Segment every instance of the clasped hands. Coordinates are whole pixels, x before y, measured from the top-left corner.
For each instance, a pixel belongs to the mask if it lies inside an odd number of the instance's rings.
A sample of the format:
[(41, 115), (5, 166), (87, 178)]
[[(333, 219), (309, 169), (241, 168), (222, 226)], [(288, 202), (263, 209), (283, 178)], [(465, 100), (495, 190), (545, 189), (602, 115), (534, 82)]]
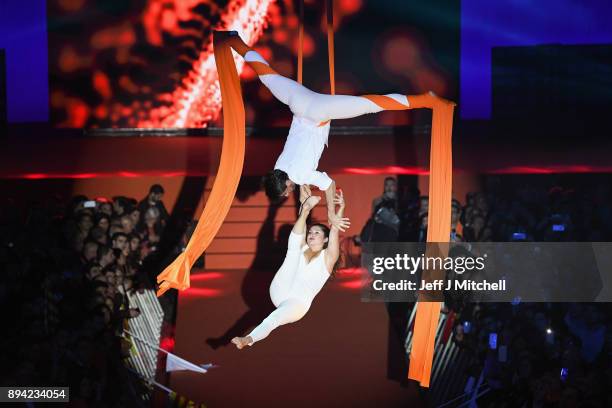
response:
[[(335, 227), (340, 231), (345, 232), (350, 226), (350, 219), (342, 216), (345, 208), (345, 202), (342, 190), (335, 191), (333, 202), (333, 211), (330, 207), (328, 210), (328, 222), (331, 227)], [(312, 194), (309, 186), (304, 184), (300, 186), (300, 198), (299, 198), (303, 211), (309, 211), (317, 205), (321, 198), (317, 196), (312, 196)], [(336, 211), (335, 209), (337, 205), (338, 209)]]

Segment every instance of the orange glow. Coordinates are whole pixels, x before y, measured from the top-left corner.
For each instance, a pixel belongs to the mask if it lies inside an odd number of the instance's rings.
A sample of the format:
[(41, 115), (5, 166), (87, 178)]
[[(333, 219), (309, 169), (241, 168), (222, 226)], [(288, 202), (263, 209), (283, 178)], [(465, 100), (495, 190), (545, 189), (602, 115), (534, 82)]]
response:
[(246, 65), (245, 65), (243, 70), (240, 76), (243, 79), (247, 81), (254, 80), (257, 76), (255, 72), (250, 66)]
[(31, 173), (33, 174), (28, 174), (20, 177), (18, 178), (31, 179), (44, 179), (48, 178), (46, 174), (38, 173)]
[(138, 177), (140, 176), (136, 173), (126, 171), (123, 171), (119, 172), (119, 174), (120, 177), (125, 177), (129, 178), (134, 177)]
[(384, 43), (381, 50), (383, 62), (390, 71), (396, 74), (404, 74), (409, 73), (415, 69), (420, 65), (420, 52), (417, 45), (412, 39), (407, 36), (402, 35), (389, 38), (389, 40)]
[[(67, 44), (59, 50), (56, 63), (60, 73), (69, 74), (86, 69), (90, 77), (90, 86), (104, 102), (89, 99), (90, 92), (83, 92), (81, 99), (70, 96), (81, 94), (79, 90), (52, 90), (52, 107), (59, 112), (59, 126), (74, 127), (95, 126), (99, 124), (124, 127), (191, 128), (205, 126), (220, 116), (221, 100), (211, 40), (202, 35), (212, 29), (237, 30), (245, 41), (252, 45), (258, 41), (268, 24), (268, 13), (274, 0), (228, 0), (224, 7), (211, 0), (146, 0), (140, 15), (109, 19), (111, 26), (106, 25), (89, 31), (93, 33), (78, 48)], [(137, 41), (149, 47), (169, 48), (168, 54), (180, 53), (175, 60), (150, 61), (146, 53), (133, 48)], [(151, 63), (156, 64), (151, 71), (160, 68), (166, 70), (162, 79), (144, 87), (137, 70), (145, 70)], [(280, 8), (275, 5), (275, 13), (282, 26), (276, 35), (278, 40), (290, 43), (293, 34), (287, 31)], [(92, 6), (83, 0), (58, 0), (66, 13)], [(129, 105), (132, 98), (147, 99), (147, 106), (119, 106), (123, 104)], [(244, 66), (243, 59), (236, 54), (235, 59), (239, 74)], [(181, 40), (181, 49), (174, 44), (163, 44), (167, 41)], [(246, 72), (244, 78), (255, 79), (253, 72)], [(98, 57), (103, 54), (103, 65), (93, 65), (99, 63)]]
[(173, 352), (175, 345), (175, 339), (172, 337), (163, 337), (160, 341), (160, 348), (164, 350), (169, 352)]
[(336, 272), (337, 276), (342, 277), (351, 277), (360, 276), (365, 273), (366, 273), (366, 269), (364, 268), (343, 268), (341, 269), (340, 269)]
[(272, 58), (272, 51), (270, 47), (266, 46), (255, 46), (254, 49), (255, 50), (265, 59), (267, 60), (271, 60)]
[(71, 177), (50, 177), (50, 175), (45, 173), (32, 173), (13, 177), (10, 176), (5, 178), (14, 178), (29, 179), (33, 180), (38, 179), (61, 178), (79, 179), (90, 178), (94, 178), (96, 175), (93, 173), (84, 173), (68, 175)]
[(168, 31), (172, 31), (174, 27), (177, 23), (177, 17), (175, 13), (171, 10), (164, 10), (162, 14), (161, 22), (161, 26), (164, 30)]
[[(148, 118), (137, 123), (137, 127), (166, 127), (170, 128), (193, 127), (201, 127), (214, 120), (218, 117), (221, 109), (221, 99), (217, 73), (215, 66), (211, 40), (202, 50), (187, 75), (180, 80), (180, 84), (173, 92), (160, 95), (156, 98), (160, 101), (170, 101), (171, 105), (151, 109), (148, 113)], [(221, 17), (221, 22), (217, 28), (227, 30), (238, 30), (246, 43), (251, 45), (255, 43), (262, 33), (267, 24), (267, 16), (272, 0), (235, 0), (230, 2)], [(176, 0), (171, 3), (179, 16), (183, 18), (193, 17), (200, 18), (191, 11), (192, 1), (182, 2)], [(160, 7), (151, 3), (142, 19), (159, 19)], [(238, 72), (242, 72), (244, 60), (235, 53), (235, 60)], [(145, 25), (149, 30), (156, 25), (149, 20)], [(154, 33), (149, 35), (156, 41), (160, 41)], [(174, 30), (178, 30), (178, 26), (174, 26)]]
[(91, 44), (92, 48), (97, 49), (128, 47), (134, 44), (136, 40), (134, 31), (129, 23), (125, 23), (120, 26), (112, 27), (102, 30), (93, 35), (91, 39)]
[(69, 112), (69, 118), (67, 121), (75, 127), (79, 128), (84, 127), (90, 113), (90, 109), (84, 102), (79, 99), (75, 98), (68, 98), (66, 101), (67, 108), (67, 112)]
[[(337, 32), (344, 18), (349, 16), (357, 12), (361, 9), (362, 5), (361, 0), (334, 0), (333, 17), (333, 30)], [(321, 14), (321, 31), (327, 33), (327, 17), (325, 12)], [(323, 10), (326, 10), (322, 2), (320, 7), (323, 6)]]
[(422, 167), (413, 167), (391, 166), (387, 166), (385, 167), (359, 168), (357, 167), (348, 167), (343, 169), (343, 173), (353, 174), (368, 175), (390, 174), (413, 175), (426, 175), (430, 173), (426, 168)]
[(278, 43), (285, 43), (288, 39), (288, 35), (286, 31), (282, 29), (279, 29), (275, 31), (274, 30), (273, 35), (274, 41)]
[(355, 13), (361, 9), (362, 5), (362, 1), (360, 0), (341, 0), (339, 1), (338, 2), (338, 7), (340, 10), (346, 14), (351, 14)]
[(110, 87), (110, 83), (107, 75), (102, 72), (97, 70), (93, 75), (93, 83), (94, 87), (99, 94), (106, 100), (111, 98), (112, 92)]
[(299, 24), (299, 20), (297, 16), (295, 15), (290, 15), (286, 17), (285, 21), (287, 26), (292, 29), (297, 29)]
[[(494, 174), (511, 174), (515, 173), (524, 174), (553, 174), (559, 172), (554, 170), (553, 168), (547, 167), (520, 166), (514, 166), (508, 168), (496, 170), (491, 173)], [(590, 172), (585, 170), (589, 168), (588, 166), (570, 166), (574, 171), (571, 172), (581, 173)]]
[[(204, 177), (210, 175), (207, 171), (174, 171), (170, 172), (161, 170), (150, 170), (146, 171), (91, 172), (87, 173), (40, 173), (2, 174), (0, 178), (7, 179), (76, 179), (99, 178), (122, 177)], [(514, 166), (484, 171), (483, 174), (577, 174), (600, 173), (612, 173), (612, 166), (561, 165), (553, 166), (540, 167), (530, 166)], [(396, 174), (399, 175), (426, 175), (429, 173), (425, 169), (413, 167), (389, 166), (385, 167), (353, 168), (344, 168), (338, 173), (343, 174), (378, 175)], [(459, 174), (462, 170), (454, 169)]]
[(126, 90), (131, 93), (135, 93), (138, 92), (138, 86), (135, 84), (133, 82), (128, 76), (124, 75), (119, 78), (119, 82), (120, 86)]
[(158, 28), (158, 22), (159, 18), (162, 8), (162, 3), (158, 1), (150, 1), (146, 9), (143, 14), (142, 19), (142, 23), (144, 27), (145, 34), (147, 38), (147, 41), (153, 45), (158, 46), (162, 46), (162, 39), (161, 32)]
[(192, 288), (194, 287), (183, 290), (178, 294), (182, 298), (204, 298), (217, 297), (223, 294), (223, 291), (217, 289), (199, 288)]
[(336, 279), (335, 285), (340, 288), (352, 290), (358, 290), (363, 288), (366, 281), (367, 280), (363, 278), (369, 278), (367, 275), (367, 269), (359, 267), (353, 268), (347, 268), (339, 269), (336, 273), (334, 278)]
[(119, 177), (179, 177), (192, 176), (201, 177), (209, 175), (204, 172), (188, 172), (184, 171), (176, 172), (169, 172), (150, 170), (152, 171), (140, 172), (127, 172), (123, 171), (115, 172), (79, 173), (37, 173), (11, 174), (3, 175), (2, 178), (7, 179), (85, 179)]
[(418, 85), (417, 89), (416, 87), (417, 92), (421, 92), (432, 91), (440, 95), (445, 94), (446, 90), (446, 82), (442, 76), (431, 70), (430, 70), (424, 68), (419, 70), (414, 73), (414, 83)]
[(62, 49), (59, 58), (59, 69), (66, 73), (73, 72), (79, 69), (82, 65), (81, 59), (76, 52), (72, 47), (67, 46)]
[(94, 111), (94, 115), (99, 119), (103, 119), (107, 117), (108, 115), (108, 110), (106, 107), (106, 106), (101, 105), (97, 107), (96, 107)]
[(202, 273), (194, 274), (190, 276), (190, 280), (193, 282), (197, 281), (212, 280), (219, 279), (223, 278), (224, 274), (220, 272), (205, 272), (207, 273)]
[[(304, 57), (309, 57), (313, 55), (315, 51), (316, 48), (315, 43), (312, 37), (308, 33), (304, 32), (303, 43), (303, 53)], [(295, 52), (297, 55), (298, 43), (298, 37), (295, 37), (292, 48)]]
[(363, 289), (364, 285), (361, 279), (356, 279), (349, 281), (340, 283), (339, 286), (346, 289), (357, 290)]

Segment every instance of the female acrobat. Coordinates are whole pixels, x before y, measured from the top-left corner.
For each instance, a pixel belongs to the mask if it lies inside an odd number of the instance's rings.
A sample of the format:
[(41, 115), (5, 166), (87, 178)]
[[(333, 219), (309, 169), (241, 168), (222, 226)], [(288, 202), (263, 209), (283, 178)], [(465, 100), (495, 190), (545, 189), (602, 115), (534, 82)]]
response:
[[(276, 309), (245, 337), (236, 337), (231, 341), (240, 349), (247, 345), (251, 346), (256, 342), (266, 338), (273, 330), (282, 325), (298, 321), (307, 313), (314, 298), (320, 291), (333, 271), (339, 256), (339, 228), (333, 224), (330, 228), (322, 224), (313, 224), (306, 228), (306, 221), (312, 209), (317, 205), (321, 198), (317, 196), (312, 196), (308, 186), (304, 184), (300, 188), (301, 211), (289, 237), (287, 253), (282, 265), (275, 275), (270, 287), (270, 297)], [(334, 211), (337, 204), (338, 209), (335, 213), (340, 227), (348, 228), (348, 218), (343, 217), (345, 205), (342, 191), (338, 191), (333, 200)]]

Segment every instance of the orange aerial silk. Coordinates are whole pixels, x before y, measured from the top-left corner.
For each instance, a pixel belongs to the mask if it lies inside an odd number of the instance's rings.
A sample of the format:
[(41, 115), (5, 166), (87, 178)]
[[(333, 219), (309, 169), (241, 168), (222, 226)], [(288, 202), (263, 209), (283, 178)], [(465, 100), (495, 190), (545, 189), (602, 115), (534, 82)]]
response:
[(335, 96), (335, 68), (334, 51), (333, 10), (333, 0), (327, 0), (326, 3), (327, 31), (328, 49), (328, 62), (329, 66), (330, 88), (330, 94)]
[(304, 0), (299, 0), (299, 17), (298, 40), (298, 47), (297, 70), (297, 82), (301, 84), (303, 83), (303, 54), (304, 32)]
[[(409, 96), (409, 109), (424, 108), (432, 109), (432, 117), (430, 159), (429, 202), (427, 242), (442, 243), (450, 241), (452, 187), (452, 132), (454, 108), (455, 104), (429, 94)], [(432, 366), (436, 331), (442, 302), (431, 301), (430, 293), (420, 293), (413, 333), (413, 340), (410, 358), (408, 378), (418, 381), (422, 387), (429, 387)], [(331, 95), (335, 94), (333, 19), (333, 0), (327, 0), (327, 23), (328, 53)], [(406, 107), (392, 98), (382, 95), (361, 95), (386, 110), (405, 110)], [(423, 280), (441, 279), (439, 271), (424, 271)], [(428, 248), (428, 256), (433, 252), (444, 251), (444, 248)], [(301, 84), (301, 61), (299, 57), (299, 78)], [(329, 121), (318, 124), (323, 127)], [(437, 298), (436, 293), (432, 298)]]
[(192, 266), (210, 244), (223, 222), (230, 208), (238, 186), (243, 167), (245, 151), (245, 114), (240, 84), (231, 49), (227, 42), (214, 43), (214, 52), (220, 84), (224, 113), (224, 132), (220, 162), (216, 178), (202, 214), (184, 252), (177, 257), (157, 278), (159, 285), (157, 296), (161, 295), (171, 288), (183, 290), (190, 286), (189, 273)]
[[(431, 145), (430, 154), (429, 204), (427, 242), (434, 243), (449, 243), (451, 224), (452, 179), (452, 132), (454, 108), (454, 103), (430, 94), (408, 96), (410, 109), (423, 108), (432, 109)], [(413, 340), (410, 358), (408, 378), (418, 381), (423, 387), (429, 387), (435, 342), (435, 336), (442, 303), (431, 299), (439, 300), (441, 292), (424, 292), (419, 294), (419, 299), (413, 332)], [(405, 110), (406, 106), (387, 96), (381, 95), (361, 95), (386, 110)], [(448, 249), (447, 245), (432, 245), (427, 248), (427, 256), (445, 256)], [(428, 281), (444, 278), (443, 271), (424, 271), (422, 279)]]
[[(425, 95), (409, 98), (411, 108), (428, 108), (433, 110), (431, 133), (428, 224), (427, 242), (440, 243), (447, 243), (450, 237), (451, 221), (452, 179), (452, 134), (454, 103)], [(436, 331), (440, 314), (441, 302), (435, 302), (427, 301), (421, 293), (417, 306), (409, 368), (408, 378), (418, 381), (424, 387), (429, 387), (435, 342)], [(424, 272), (423, 279), (432, 279)]]

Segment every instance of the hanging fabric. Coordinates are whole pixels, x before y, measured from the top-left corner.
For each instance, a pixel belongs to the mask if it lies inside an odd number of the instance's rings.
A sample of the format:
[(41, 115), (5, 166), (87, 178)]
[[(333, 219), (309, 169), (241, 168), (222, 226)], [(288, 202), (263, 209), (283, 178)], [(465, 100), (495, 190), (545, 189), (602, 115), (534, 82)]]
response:
[(334, 38), (333, 15), (333, 0), (326, 0), (327, 33), (328, 47), (328, 62), (329, 66), (330, 88), (330, 94), (335, 96), (335, 71), (334, 48)]
[(297, 78), (297, 82), (301, 84), (303, 83), (303, 53), (304, 31), (304, 0), (299, 0), (299, 17), (298, 40), (298, 55)]
[[(452, 190), (452, 132), (454, 108), (455, 104), (442, 102), (438, 99), (426, 98), (421, 99), (413, 97), (410, 100), (412, 108), (432, 108), (431, 146), (430, 151), (429, 187), (429, 201), (427, 243), (448, 243), (450, 238)], [(422, 387), (429, 387), (435, 343), (435, 339), (442, 303), (435, 301), (430, 301), (424, 296), (420, 295), (415, 320), (408, 378), (418, 381)], [(430, 280), (441, 278), (439, 271), (426, 271), (423, 279)], [(427, 248), (443, 256), (447, 248), (443, 245)]]
[(218, 43), (214, 40), (214, 52), (219, 78), (221, 94), (224, 112), (224, 131), (220, 163), (211, 192), (193, 233), (184, 252), (179, 255), (167, 268), (158, 275), (157, 280), (159, 286), (157, 297), (161, 295), (171, 288), (183, 290), (190, 286), (189, 273), (192, 266), (210, 244), (221, 226), (230, 208), (236, 192), (243, 168), (245, 149), (245, 113), (239, 79), (230, 46), (224, 40)]

